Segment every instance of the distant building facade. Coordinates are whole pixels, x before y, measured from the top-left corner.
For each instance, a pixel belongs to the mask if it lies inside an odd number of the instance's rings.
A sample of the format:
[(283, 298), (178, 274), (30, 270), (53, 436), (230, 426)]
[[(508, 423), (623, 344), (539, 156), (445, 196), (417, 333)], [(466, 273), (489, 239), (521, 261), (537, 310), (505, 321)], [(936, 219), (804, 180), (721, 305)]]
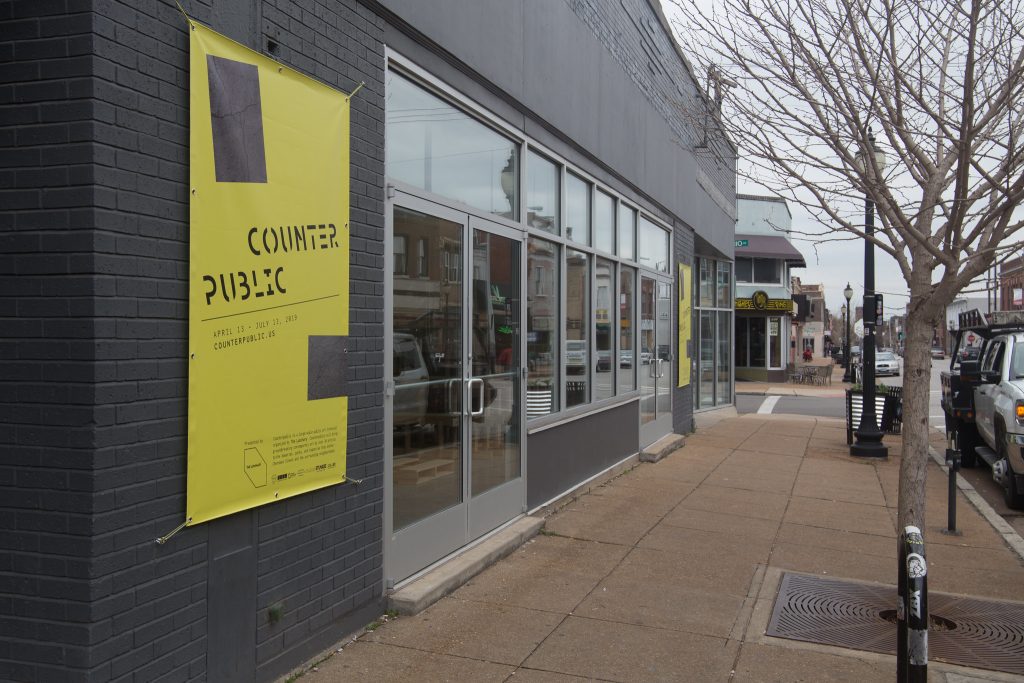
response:
[(789, 355), (791, 327), (794, 312), (791, 279), (792, 269), (805, 267), (804, 258), (791, 242), (791, 214), (785, 201), (780, 198), (737, 194), (737, 225), (735, 255), (735, 339), (735, 370), (737, 379), (755, 381), (785, 381), (790, 360)]

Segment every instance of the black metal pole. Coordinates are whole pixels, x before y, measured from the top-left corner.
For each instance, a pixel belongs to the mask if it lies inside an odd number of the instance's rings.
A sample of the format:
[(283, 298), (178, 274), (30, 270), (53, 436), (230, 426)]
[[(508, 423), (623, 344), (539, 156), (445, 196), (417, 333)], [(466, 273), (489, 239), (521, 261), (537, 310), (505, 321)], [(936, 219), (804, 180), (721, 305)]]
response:
[[(875, 310), (867, 310), (874, 305), (874, 251), (871, 239), (874, 232), (874, 204), (869, 194), (865, 200), (865, 255), (864, 334), (862, 346), (863, 386), (863, 407), (859, 425), (855, 433), (856, 441), (850, 448), (851, 455), (864, 457), (887, 458), (887, 447), (882, 444), (883, 434), (879, 428), (876, 416), (875, 399), (876, 395), (875, 378)], [(873, 136), (869, 136), (869, 148), (864, 160), (865, 165), (873, 162), (868, 156), (873, 153)]]
[(907, 569), (906, 565), (907, 547), (905, 536), (905, 531), (901, 531), (897, 538), (898, 552), (897, 607), (897, 683), (905, 683), (907, 679), (908, 656), (907, 643), (907, 616), (906, 611), (907, 599)]
[(948, 478), (947, 530), (944, 532), (950, 535), (961, 535), (956, 529), (956, 480), (961, 461), (961, 454), (955, 449), (947, 448), (946, 453), (946, 463), (949, 469)]
[(928, 608), (927, 583), (927, 566), (923, 538), (919, 529), (909, 525), (903, 532), (905, 562), (904, 577), (906, 583), (904, 608), (905, 612), (906, 652), (906, 683), (927, 683), (929, 613)]
[(845, 312), (846, 340), (846, 347), (844, 355), (844, 362), (845, 366), (844, 371), (843, 382), (852, 382), (851, 365), (851, 361), (850, 356), (851, 350), (850, 317), (851, 301), (848, 299)]

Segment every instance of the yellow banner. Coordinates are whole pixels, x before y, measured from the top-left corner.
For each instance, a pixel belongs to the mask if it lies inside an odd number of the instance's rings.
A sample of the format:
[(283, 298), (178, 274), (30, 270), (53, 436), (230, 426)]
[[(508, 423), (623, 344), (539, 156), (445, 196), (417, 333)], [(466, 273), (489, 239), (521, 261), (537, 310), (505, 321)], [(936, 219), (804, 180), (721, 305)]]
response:
[(678, 387), (687, 386), (690, 382), (691, 364), (689, 352), (689, 345), (691, 337), (691, 310), (692, 288), (691, 267), (679, 263), (679, 283), (678, 287), (679, 297), (678, 325), (679, 329), (678, 340), (679, 345), (678, 360)]
[(347, 400), (344, 384), (348, 329), (349, 199), (349, 103), (346, 96), (236, 43), (193, 21), (190, 39), (190, 272), (187, 524), (194, 524), (344, 481), (346, 466)]

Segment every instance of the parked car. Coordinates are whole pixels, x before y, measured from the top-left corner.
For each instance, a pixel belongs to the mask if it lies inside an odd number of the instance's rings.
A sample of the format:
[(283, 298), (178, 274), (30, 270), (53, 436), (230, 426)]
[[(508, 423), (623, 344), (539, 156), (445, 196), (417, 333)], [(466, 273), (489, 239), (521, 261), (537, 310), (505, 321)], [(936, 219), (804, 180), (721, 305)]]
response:
[(409, 426), (421, 424), (424, 420), (428, 403), (428, 388), (429, 373), (418, 341), (412, 334), (393, 333), (393, 378), (395, 385), (395, 392), (393, 417), (395, 426)]
[(875, 375), (879, 376), (887, 375), (900, 376), (900, 366), (898, 358), (890, 351), (882, 351), (876, 354), (875, 363)]
[(620, 367), (625, 368), (631, 368), (633, 363), (633, 353), (631, 349), (624, 349), (620, 351)]
[(936, 359), (944, 359), (945, 357), (944, 350), (940, 347), (932, 347), (931, 352), (931, 358)]

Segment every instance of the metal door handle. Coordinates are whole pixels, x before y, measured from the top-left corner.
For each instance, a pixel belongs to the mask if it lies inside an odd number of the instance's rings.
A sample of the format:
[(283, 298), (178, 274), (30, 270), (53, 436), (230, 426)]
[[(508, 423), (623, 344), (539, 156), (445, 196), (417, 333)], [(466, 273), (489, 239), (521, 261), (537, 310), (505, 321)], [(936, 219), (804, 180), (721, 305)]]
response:
[[(468, 385), (470, 396), (470, 417), (482, 416), (484, 412), (484, 380), (480, 378), (472, 378), (468, 381)], [(474, 385), (479, 386), (479, 410), (473, 410), (472, 401), (472, 393)]]
[(456, 383), (461, 383), (461, 379), (456, 378), (454, 379), (450, 379), (446, 382), (445, 397), (447, 412), (447, 416), (461, 416), (462, 412), (461, 406), (455, 409), (453, 398), (458, 394), (454, 391)]

